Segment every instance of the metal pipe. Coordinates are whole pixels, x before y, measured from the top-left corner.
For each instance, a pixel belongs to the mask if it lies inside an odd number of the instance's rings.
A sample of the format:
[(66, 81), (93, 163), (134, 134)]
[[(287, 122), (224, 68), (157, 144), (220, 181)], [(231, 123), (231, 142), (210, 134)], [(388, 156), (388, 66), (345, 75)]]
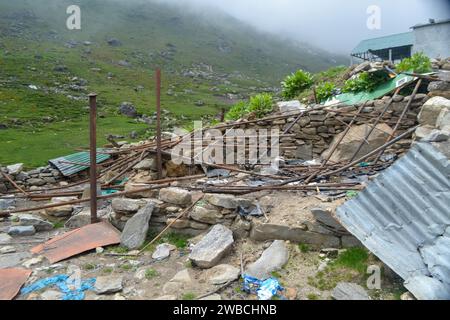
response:
[(91, 223), (95, 223), (98, 221), (97, 216), (97, 183), (96, 148), (96, 121), (97, 111), (96, 100), (97, 94), (93, 93), (89, 94), (90, 106), (90, 201), (91, 219)]
[(157, 119), (156, 130), (157, 150), (156, 161), (157, 165), (158, 179), (162, 179), (162, 156), (161, 152), (162, 148), (161, 129), (161, 71), (158, 67), (158, 69), (156, 69), (156, 105)]

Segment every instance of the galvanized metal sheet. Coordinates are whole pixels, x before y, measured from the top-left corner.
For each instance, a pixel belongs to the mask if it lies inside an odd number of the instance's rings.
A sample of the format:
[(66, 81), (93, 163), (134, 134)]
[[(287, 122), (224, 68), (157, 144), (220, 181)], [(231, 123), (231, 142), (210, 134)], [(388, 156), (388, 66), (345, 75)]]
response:
[(377, 38), (367, 39), (360, 42), (357, 47), (352, 50), (352, 54), (359, 54), (367, 52), (371, 50), (378, 50), (399, 47), (406, 46), (410, 46), (414, 45), (415, 41), (414, 34), (413, 32), (407, 32), (405, 33), (395, 34)]
[(446, 155), (429, 143), (416, 143), (408, 153), (391, 167), (382, 173), (363, 191), (358, 196), (337, 208), (337, 217), (346, 229), (359, 239), (365, 246), (405, 280), (406, 287), (417, 297), (423, 299), (450, 299), (450, 162)]
[(33, 271), (25, 269), (19, 268), (11, 268), (9, 269), (0, 269), (0, 300), (12, 300), (18, 293), (23, 284), (27, 281), (32, 272)]
[(40, 254), (44, 256), (52, 263), (54, 263), (93, 249), (104, 246), (120, 243), (120, 232), (107, 222), (102, 222), (94, 224), (88, 225), (78, 229), (65, 233), (31, 249), (31, 252), (35, 254)]
[[(70, 176), (76, 173), (80, 172), (89, 168), (89, 166), (84, 166), (79, 164), (90, 164), (90, 156), (89, 152), (80, 152), (77, 153), (50, 160), (49, 159), (49, 163), (55, 167), (65, 176)], [(100, 163), (110, 158), (110, 154), (101, 153), (97, 153), (96, 162)], [(97, 152), (104, 152), (104, 149), (98, 149)]]

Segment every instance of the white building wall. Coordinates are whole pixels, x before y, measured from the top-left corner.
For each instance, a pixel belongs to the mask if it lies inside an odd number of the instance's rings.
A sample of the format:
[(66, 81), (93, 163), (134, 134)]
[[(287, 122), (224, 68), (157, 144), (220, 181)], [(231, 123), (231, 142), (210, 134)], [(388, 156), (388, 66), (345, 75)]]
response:
[(415, 39), (415, 44), (413, 48), (413, 53), (420, 52), (424, 53), (431, 58), (445, 58), (450, 57), (450, 22), (439, 24), (433, 25), (429, 25), (417, 28), (414, 29)]

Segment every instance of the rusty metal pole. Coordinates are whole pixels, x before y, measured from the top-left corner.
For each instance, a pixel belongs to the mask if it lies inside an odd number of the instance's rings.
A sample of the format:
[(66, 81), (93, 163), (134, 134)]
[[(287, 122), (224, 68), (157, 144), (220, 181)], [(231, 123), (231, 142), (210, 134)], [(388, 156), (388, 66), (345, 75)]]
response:
[(89, 94), (90, 108), (90, 199), (91, 219), (91, 223), (97, 223), (97, 164), (96, 157), (97, 153), (96, 142), (96, 121), (97, 111), (96, 100), (97, 94), (93, 93)]
[(162, 148), (161, 131), (161, 71), (158, 67), (158, 69), (156, 69), (156, 101), (157, 123), (156, 128), (157, 150), (157, 158), (156, 156), (158, 175), (158, 179), (162, 179), (162, 156), (161, 152)]

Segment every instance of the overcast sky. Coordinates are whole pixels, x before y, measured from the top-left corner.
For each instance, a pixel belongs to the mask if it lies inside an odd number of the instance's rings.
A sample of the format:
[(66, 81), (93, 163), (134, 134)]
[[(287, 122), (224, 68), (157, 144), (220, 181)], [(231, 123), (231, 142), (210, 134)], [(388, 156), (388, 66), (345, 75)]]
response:
[[(303, 40), (329, 50), (337, 51), (341, 53), (348, 53), (362, 39), (409, 31), (410, 27), (416, 24), (427, 22), (429, 18), (441, 19), (450, 17), (450, 0), (160, 0), (169, 3), (181, 3), (202, 8), (209, 6), (215, 6), (240, 19), (246, 21), (252, 25), (263, 30), (292, 37), (299, 40)], [(367, 26), (367, 21), (370, 16), (367, 12), (368, 6), (377, 5), (381, 10), (381, 30), (370, 30)]]

